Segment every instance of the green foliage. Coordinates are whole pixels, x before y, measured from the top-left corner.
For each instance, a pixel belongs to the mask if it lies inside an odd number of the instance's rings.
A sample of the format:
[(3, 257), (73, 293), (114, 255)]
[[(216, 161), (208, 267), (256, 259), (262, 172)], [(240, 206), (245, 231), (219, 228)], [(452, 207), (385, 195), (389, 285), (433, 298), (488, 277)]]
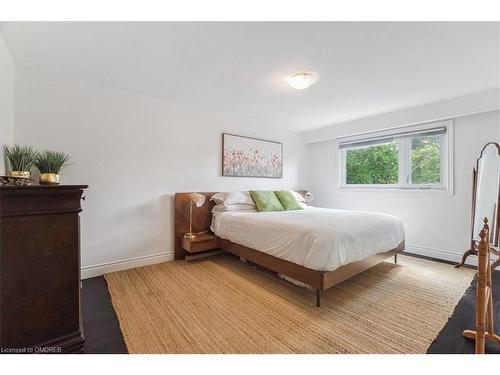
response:
[(346, 184), (398, 184), (398, 148), (396, 143), (390, 143), (363, 148), (346, 150)]
[(60, 152), (48, 151), (44, 151), (38, 155), (38, 157), (35, 162), (35, 166), (39, 169), (41, 173), (54, 173), (58, 174), (61, 169), (66, 166), (70, 158), (67, 154)]
[(15, 145), (10, 147), (6, 145), (4, 149), (5, 154), (8, 160), (10, 165), (11, 171), (30, 171), (34, 164), (38, 154), (31, 146), (25, 146)]
[[(356, 149), (349, 149), (346, 153), (346, 184), (398, 184), (398, 147), (396, 142)], [(441, 159), (440, 140), (439, 136), (428, 136), (426, 137), (418, 137), (411, 139), (411, 151), (410, 158), (411, 168), (410, 172), (411, 184), (437, 184), (441, 182)]]
[(435, 137), (415, 138), (412, 141), (411, 166), (411, 180), (412, 184), (433, 184), (440, 183), (441, 176), (440, 161), (440, 149), (439, 138), (434, 136)]

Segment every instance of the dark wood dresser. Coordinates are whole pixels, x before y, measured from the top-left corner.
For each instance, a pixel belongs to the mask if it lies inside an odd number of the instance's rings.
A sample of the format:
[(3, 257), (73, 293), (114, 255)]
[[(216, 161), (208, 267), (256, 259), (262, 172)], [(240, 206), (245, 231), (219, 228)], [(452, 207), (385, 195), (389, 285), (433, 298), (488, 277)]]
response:
[(81, 352), (84, 343), (80, 310), (80, 243), (79, 224), (80, 202), (86, 185), (70, 185), (48, 186), (35, 185), (31, 186), (0, 186), (0, 353), (53, 353)]

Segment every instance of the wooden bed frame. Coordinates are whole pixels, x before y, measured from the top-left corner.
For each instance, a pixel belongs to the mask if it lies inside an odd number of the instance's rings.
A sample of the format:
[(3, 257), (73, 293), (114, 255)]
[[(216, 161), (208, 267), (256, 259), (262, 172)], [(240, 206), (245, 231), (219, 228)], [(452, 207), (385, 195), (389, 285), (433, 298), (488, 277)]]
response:
[[(310, 286), (315, 289), (316, 297), (316, 305), (320, 307), (321, 292), (372, 267), (390, 257), (394, 256), (395, 262), (397, 261), (397, 254), (404, 251), (405, 246), (404, 241), (396, 248), (367, 258), (361, 261), (354, 262), (340, 267), (333, 271), (321, 271), (313, 270), (254, 249), (243, 246), (218, 237), (218, 246), (222, 249), (272, 271), (285, 275)], [(175, 193), (175, 260), (185, 259), (186, 252), (182, 247), (182, 237), (189, 229), (189, 215), (188, 211), (189, 193)], [(201, 192), (207, 199), (204, 205), (193, 210), (193, 232), (209, 231), (212, 217), (211, 211), (215, 203), (209, 200), (216, 192)], [(302, 190), (300, 194), (306, 194)]]

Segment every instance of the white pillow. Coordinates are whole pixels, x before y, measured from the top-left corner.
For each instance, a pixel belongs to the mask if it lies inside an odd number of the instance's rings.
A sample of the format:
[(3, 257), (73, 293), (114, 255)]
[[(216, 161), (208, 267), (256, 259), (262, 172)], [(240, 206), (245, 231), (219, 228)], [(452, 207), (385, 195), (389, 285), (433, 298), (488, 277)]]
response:
[(257, 212), (256, 206), (255, 205), (243, 204), (234, 204), (228, 205), (218, 204), (213, 207), (212, 212), (213, 213), (223, 212), (234, 211), (253, 212)]
[(222, 204), (226, 206), (238, 204), (242, 204), (251, 205), (255, 208), (255, 203), (251, 197), (249, 192), (238, 191), (234, 192), (220, 192), (213, 195), (210, 199), (217, 204)]

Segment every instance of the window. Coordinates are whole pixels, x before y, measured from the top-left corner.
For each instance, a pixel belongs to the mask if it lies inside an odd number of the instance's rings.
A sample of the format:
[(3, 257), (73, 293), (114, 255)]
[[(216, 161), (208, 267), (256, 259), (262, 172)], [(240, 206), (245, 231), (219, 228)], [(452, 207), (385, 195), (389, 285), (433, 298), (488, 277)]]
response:
[(428, 185), (441, 183), (441, 135), (435, 135), (433, 136), (422, 136), (410, 138), (410, 163), (409, 184), (418, 185), (424, 184)]
[(340, 163), (340, 187), (345, 188), (384, 188), (409, 189), (413, 188), (426, 189), (439, 189), (451, 191), (452, 172), (451, 163), (452, 159), (451, 146), (452, 121), (442, 122), (398, 129), (394, 131), (381, 132), (345, 139), (339, 143)]
[(394, 185), (398, 183), (398, 142), (391, 142), (377, 145), (362, 147), (355, 147), (346, 149), (346, 184), (367, 185), (381, 184), (390, 185)]

